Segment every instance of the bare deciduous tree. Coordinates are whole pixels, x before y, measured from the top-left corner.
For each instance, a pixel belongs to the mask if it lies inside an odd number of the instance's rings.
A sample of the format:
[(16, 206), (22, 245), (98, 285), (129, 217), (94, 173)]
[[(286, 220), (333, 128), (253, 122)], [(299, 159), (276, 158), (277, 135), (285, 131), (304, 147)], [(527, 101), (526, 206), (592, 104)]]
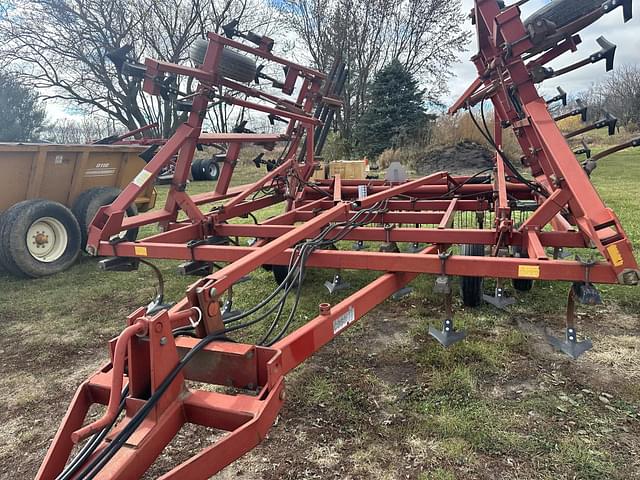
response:
[[(244, 28), (270, 32), (276, 25), (276, 15), (266, 0), (22, 0), (5, 7), (4, 13), (0, 18), (0, 57), (27, 83), (45, 92), (45, 98), (76, 104), (84, 108), (87, 113), (96, 112), (116, 120), (128, 129), (135, 129), (145, 124), (157, 122), (162, 128), (152, 134), (168, 135), (183, 118), (175, 109), (173, 100), (147, 96), (142, 91), (141, 82), (118, 74), (106, 55), (110, 51), (129, 45), (133, 46), (136, 59), (140, 61), (147, 57), (172, 62), (187, 62), (190, 44), (210, 31), (219, 31), (222, 25), (234, 19), (240, 19)], [(232, 111), (223, 106), (211, 115), (212, 130), (226, 130)], [(177, 80), (188, 88), (186, 79)]]
[(576, 97), (584, 101), (588, 107), (589, 121), (597, 121), (607, 112), (617, 117), (621, 124), (635, 131), (640, 127), (640, 65), (623, 65), (618, 67), (607, 76), (588, 90), (577, 94)]
[(425, 90), (425, 100), (436, 103), (445, 91), (451, 65), (467, 43), (469, 36), (462, 28), (463, 16), (460, 11), (460, 3), (455, 1), (424, 0), (286, 0), (288, 24), (303, 41), (310, 57), (318, 68), (327, 70), (334, 58), (342, 58), (349, 68), (350, 76), (345, 95), (346, 104), (340, 122), (341, 133), (346, 138), (351, 138), (351, 128), (362, 113), (367, 100), (367, 86), (375, 73), (392, 60), (398, 59), (409, 72), (419, 78)]
[(43, 134), (43, 138), (50, 142), (64, 144), (81, 144), (90, 143), (100, 139), (108, 137), (112, 135), (124, 133), (125, 128), (120, 125), (116, 125), (115, 121), (103, 116), (84, 116), (78, 119), (73, 118), (60, 118), (49, 124)]

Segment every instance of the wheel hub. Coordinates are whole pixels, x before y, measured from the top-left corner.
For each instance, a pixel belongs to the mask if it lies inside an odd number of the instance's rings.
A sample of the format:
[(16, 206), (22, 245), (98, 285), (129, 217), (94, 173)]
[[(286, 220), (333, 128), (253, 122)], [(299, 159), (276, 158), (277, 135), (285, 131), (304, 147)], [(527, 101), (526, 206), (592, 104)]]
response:
[(62, 223), (57, 219), (52, 217), (43, 217), (33, 222), (28, 231), (26, 237), (26, 241), (28, 250), (31, 255), (38, 260), (47, 263), (53, 262), (60, 258), (66, 250), (68, 242), (68, 237), (66, 229)]

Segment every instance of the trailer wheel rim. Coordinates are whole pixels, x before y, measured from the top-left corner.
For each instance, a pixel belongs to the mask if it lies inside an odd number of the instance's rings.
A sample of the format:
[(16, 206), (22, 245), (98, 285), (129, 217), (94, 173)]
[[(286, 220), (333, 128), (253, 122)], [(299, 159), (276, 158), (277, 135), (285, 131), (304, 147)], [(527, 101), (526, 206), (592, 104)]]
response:
[(46, 263), (50, 263), (55, 261), (62, 257), (66, 251), (69, 239), (66, 228), (60, 221), (52, 217), (42, 217), (33, 222), (27, 231), (26, 240), (28, 251), (36, 260)]

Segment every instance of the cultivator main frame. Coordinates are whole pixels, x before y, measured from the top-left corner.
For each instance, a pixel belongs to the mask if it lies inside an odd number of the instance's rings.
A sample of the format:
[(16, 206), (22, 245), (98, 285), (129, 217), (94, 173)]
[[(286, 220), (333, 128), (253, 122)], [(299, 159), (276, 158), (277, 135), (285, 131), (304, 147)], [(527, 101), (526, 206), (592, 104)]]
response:
[[(100, 209), (90, 230), (88, 248), (91, 254), (113, 258), (102, 263), (109, 269), (134, 269), (139, 259), (161, 258), (186, 261), (188, 271), (205, 272), (215, 261), (228, 264), (191, 284), (184, 299), (172, 306), (158, 303), (136, 310), (127, 318), (127, 328), (111, 342), (111, 361), (79, 388), (38, 474), (38, 479), (71, 478), (131, 479), (140, 478), (186, 422), (227, 432), (220, 439), (160, 478), (208, 478), (261, 442), (285, 401), (284, 376), (367, 313), (423, 273), (438, 275), (437, 290), (444, 295), (447, 315), (442, 329), (431, 332), (445, 346), (456, 341), (451, 304), (450, 276), (524, 280), (558, 280), (574, 282), (570, 305), (582, 287), (600, 283), (637, 285), (640, 275), (628, 238), (614, 213), (604, 205), (549, 113), (546, 103), (537, 93), (530, 71), (578, 45), (579, 39), (571, 35), (527, 64), (523, 56), (535, 49), (520, 18), (518, 5), (501, 9), (495, 0), (477, 0), (474, 14), (481, 52), (474, 58), (480, 76), (451, 111), (491, 99), (496, 116), (494, 140), (498, 151), (492, 175), (452, 176), (443, 171), (415, 180), (310, 180), (346, 74), (338, 62), (328, 76), (272, 55), (270, 39), (248, 35), (257, 48), (211, 33), (203, 64), (193, 68), (147, 60), (144, 70), (144, 91), (159, 96), (169, 74), (195, 77), (201, 84), (191, 99), (189, 118), (112, 205)], [(227, 337), (240, 329), (220, 301), (233, 285), (262, 265), (293, 267), (301, 246), (320, 238), (324, 243), (309, 249), (303, 261), (306, 267), (381, 271), (380, 277), (335, 305), (320, 304), (318, 316), (289, 334), (286, 328), (270, 342), (251, 344), (229, 342)], [(232, 48), (284, 66), (287, 78), (278, 87), (287, 94), (299, 93), (293, 103), (218, 75), (223, 49)], [(203, 114), (213, 100), (224, 101), (287, 120), (283, 134), (202, 134)], [(213, 192), (196, 195), (187, 194), (188, 174), (197, 144), (227, 143), (228, 147), (220, 178)], [(285, 145), (278, 159), (268, 163), (268, 173), (256, 183), (230, 189), (230, 183), (242, 144)], [(125, 210), (177, 153), (175, 173), (164, 208), (126, 219)], [(500, 148), (502, 127), (514, 127), (533, 179), (522, 181)], [(163, 232), (135, 242), (112, 240), (122, 230), (159, 223)], [(599, 261), (566, 260), (547, 252), (569, 248), (595, 248), (603, 258)], [(231, 223), (275, 204), (283, 204), (282, 214), (255, 224)], [(351, 242), (381, 242), (381, 251), (345, 251), (326, 247), (347, 240)], [(453, 253), (453, 245), (483, 245), (488, 255), (471, 257)], [(108, 405), (104, 418), (82, 427), (91, 404)], [(91, 436), (93, 444), (68, 464), (74, 445)], [(220, 94), (219, 86), (235, 89), (260, 103)], [(287, 277), (279, 287), (288, 293), (296, 279)], [(219, 386), (215, 389), (198, 390), (193, 381)], [(410, 244), (414, 253), (400, 253), (397, 244)], [(254, 239), (244, 247), (237, 239)], [(201, 206), (213, 206), (205, 213)]]

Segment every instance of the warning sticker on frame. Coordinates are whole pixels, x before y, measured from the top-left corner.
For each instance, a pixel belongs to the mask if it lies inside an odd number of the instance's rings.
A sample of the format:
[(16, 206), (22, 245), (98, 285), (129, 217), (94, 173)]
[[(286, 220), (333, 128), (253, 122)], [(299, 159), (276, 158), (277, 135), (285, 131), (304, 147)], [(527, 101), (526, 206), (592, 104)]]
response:
[(518, 276), (526, 278), (540, 278), (540, 267), (536, 265), (519, 265), (518, 270)]
[(143, 169), (133, 180), (132, 183), (141, 188), (152, 175), (152, 173), (148, 171)]
[(607, 248), (607, 250), (611, 258), (612, 263), (616, 267), (620, 267), (624, 265), (624, 260), (617, 245), (612, 245)]
[(337, 318), (333, 322), (333, 331), (334, 335), (338, 333), (343, 330), (355, 321), (355, 309), (351, 306), (344, 314)]

